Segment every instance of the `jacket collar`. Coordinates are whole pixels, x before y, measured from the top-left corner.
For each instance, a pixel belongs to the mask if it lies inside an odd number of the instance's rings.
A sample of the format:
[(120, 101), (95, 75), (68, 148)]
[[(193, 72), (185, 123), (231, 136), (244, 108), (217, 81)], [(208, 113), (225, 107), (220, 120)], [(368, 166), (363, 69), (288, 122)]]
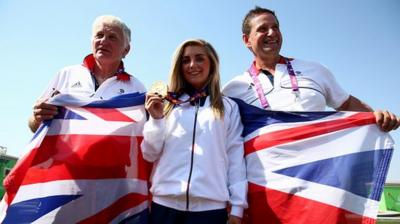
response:
[[(90, 54), (86, 56), (83, 61), (82, 66), (86, 67), (90, 72), (93, 76), (94, 72), (95, 64), (95, 59), (93, 55), (94, 54)], [(116, 73), (113, 75), (117, 76), (117, 80), (124, 81), (128, 81), (130, 80), (130, 76), (129, 74), (125, 72), (123, 61), (121, 61), (121, 62)]]

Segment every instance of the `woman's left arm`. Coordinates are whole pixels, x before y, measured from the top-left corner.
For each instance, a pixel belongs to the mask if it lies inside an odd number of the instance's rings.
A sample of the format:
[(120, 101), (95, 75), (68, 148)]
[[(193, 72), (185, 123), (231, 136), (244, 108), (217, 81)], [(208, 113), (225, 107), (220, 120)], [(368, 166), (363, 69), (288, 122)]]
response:
[(243, 128), (240, 117), (239, 110), (237, 104), (231, 101), (231, 108), (225, 107), (225, 113), (230, 113), (225, 115), (227, 127), (226, 139), (226, 143), (228, 159), (229, 166), (228, 167), (228, 183), (230, 195), (230, 204), (232, 205), (231, 212), (230, 216), (243, 217), (243, 211), (247, 206), (247, 187), (246, 170), (244, 156), (243, 137), (241, 136)]

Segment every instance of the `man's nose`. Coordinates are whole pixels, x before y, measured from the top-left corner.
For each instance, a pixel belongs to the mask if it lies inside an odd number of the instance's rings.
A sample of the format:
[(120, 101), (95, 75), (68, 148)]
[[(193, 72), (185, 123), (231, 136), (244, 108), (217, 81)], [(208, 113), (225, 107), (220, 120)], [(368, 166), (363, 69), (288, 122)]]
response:
[(105, 34), (104, 36), (100, 38), (100, 42), (104, 42), (104, 41), (108, 40), (108, 38)]
[(272, 28), (269, 28), (267, 32), (267, 35), (270, 36), (275, 35), (276, 34), (276, 30)]
[(273, 30), (275, 29), (269, 28), (267, 32), (268, 36), (274, 35), (275, 31)]

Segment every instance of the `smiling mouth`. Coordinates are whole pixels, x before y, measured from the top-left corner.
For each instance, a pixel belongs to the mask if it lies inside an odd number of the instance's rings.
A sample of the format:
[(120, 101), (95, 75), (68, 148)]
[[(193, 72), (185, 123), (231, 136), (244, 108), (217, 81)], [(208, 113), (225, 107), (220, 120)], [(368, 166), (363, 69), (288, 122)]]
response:
[(201, 74), (201, 72), (199, 71), (195, 71), (197, 72), (189, 72), (188, 75), (192, 76), (196, 76)]
[(264, 45), (277, 45), (278, 44), (278, 40), (264, 40), (263, 44), (264, 42)]
[(110, 53), (110, 50), (102, 48), (98, 48), (100, 49), (97, 49), (97, 51), (102, 52)]

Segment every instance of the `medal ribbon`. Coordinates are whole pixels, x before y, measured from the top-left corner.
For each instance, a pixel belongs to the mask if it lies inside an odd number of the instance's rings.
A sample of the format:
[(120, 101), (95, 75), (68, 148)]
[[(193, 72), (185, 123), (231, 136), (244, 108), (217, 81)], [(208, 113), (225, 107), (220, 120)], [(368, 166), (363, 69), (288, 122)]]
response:
[(175, 105), (178, 105), (189, 102), (194, 102), (203, 97), (207, 96), (207, 94), (205, 90), (203, 89), (199, 91), (197, 89), (193, 95), (190, 95), (189, 99), (183, 101), (178, 98), (185, 92), (182, 90), (178, 91), (177, 93), (173, 92), (167, 92), (167, 95), (163, 98)]

